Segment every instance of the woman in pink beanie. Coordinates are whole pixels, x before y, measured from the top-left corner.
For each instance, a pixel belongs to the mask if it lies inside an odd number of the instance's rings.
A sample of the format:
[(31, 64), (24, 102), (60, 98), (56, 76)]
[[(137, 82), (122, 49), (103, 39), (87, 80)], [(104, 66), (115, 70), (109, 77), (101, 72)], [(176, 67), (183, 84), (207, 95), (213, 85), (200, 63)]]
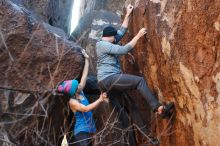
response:
[(97, 107), (100, 103), (107, 100), (107, 94), (105, 93), (101, 93), (99, 98), (94, 102), (90, 104), (89, 103), (83, 92), (83, 90), (85, 86), (89, 68), (89, 57), (86, 53), (84, 49), (82, 52), (85, 58), (85, 64), (80, 82), (79, 84), (77, 80), (68, 80), (61, 83), (58, 87), (58, 91), (62, 93), (66, 94), (70, 96), (69, 103), (70, 108), (74, 114), (75, 116), (76, 121), (73, 129), (74, 139), (75, 142), (77, 146), (92, 146), (92, 141), (91, 134), (95, 133), (96, 131), (95, 123), (92, 116), (92, 110)]

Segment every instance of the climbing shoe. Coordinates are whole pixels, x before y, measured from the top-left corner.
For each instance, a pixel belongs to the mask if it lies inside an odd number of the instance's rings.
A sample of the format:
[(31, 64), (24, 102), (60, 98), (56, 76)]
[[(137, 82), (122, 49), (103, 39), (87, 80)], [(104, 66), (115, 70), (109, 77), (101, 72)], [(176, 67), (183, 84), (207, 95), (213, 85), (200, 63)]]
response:
[(161, 114), (160, 115), (161, 118), (163, 119), (168, 118), (172, 115), (174, 106), (174, 103), (172, 102), (170, 103), (169, 103), (163, 106), (164, 107)]

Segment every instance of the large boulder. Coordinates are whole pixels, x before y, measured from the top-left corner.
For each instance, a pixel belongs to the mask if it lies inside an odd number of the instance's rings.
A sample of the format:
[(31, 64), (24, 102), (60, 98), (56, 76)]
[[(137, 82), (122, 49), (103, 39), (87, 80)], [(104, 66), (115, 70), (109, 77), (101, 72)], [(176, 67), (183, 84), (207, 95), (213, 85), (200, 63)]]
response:
[(84, 59), (81, 53), (81, 47), (66, 39), (68, 38), (63, 30), (51, 26), (43, 22), (39, 21), (27, 9), (8, 0), (1, 0), (0, 4), (0, 72), (1, 70), (0, 83), (1, 88), (0, 91), (0, 145), (8, 144), (25, 145), (57, 145), (62, 137), (62, 132), (67, 131), (63, 126), (65, 114), (69, 111), (66, 107), (66, 101), (59, 96), (53, 94), (52, 89), (56, 88), (57, 84), (66, 79), (73, 79), (79, 77), (84, 64)]
[(220, 115), (220, 64), (220, 15), (219, 11), (220, 7), (220, 3), (216, 1), (209, 1), (199, 0), (201, 1), (181, 0), (177, 1), (165, 0), (161, 1), (157, 0), (131, 0), (135, 6), (129, 31), (125, 43), (131, 39), (141, 27), (147, 27), (147, 36), (138, 41), (138, 43), (132, 53), (135, 60), (129, 59), (126, 55), (122, 60), (123, 67), (126, 72), (141, 75), (145, 77), (153, 91), (157, 92), (158, 96), (161, 101), (171, 101), (175, 102), (176, 110), (175, 120), (155, 122), (157, 135), (161, 137), (161, 145), (167, 146), (170, 145), (176, 145), (180, 146), (193, 145), (199, 146), (204, 145), (220, 145), (219, 137)]
[(11, 0), (15, 3), (23, 6), (31, 12), (33, 12), (32, 15), (35, 15), (40, 20), (50, 24), (50, 25), (61, 28), (62, 29), (67, 33), (70, 33), (70, 29), (72, 13), (72, 8), (74, 1), (75, 0), (40, 0), (36, 1), (30, 0)]
[[(202, 0), (197, 2), (188, 0), (186, 1), (181, 0), (177, 1), (165, 0), (161, 1), (157, 0), (127, 0), (125, 3), (131, 2), (135, 7), (134, 11), (132, 15), (128, 33), (123, 42), (124, 44), (131, 40), (141, 27), (147, 27), (147, 36), (142, 38), (135, 47), (135, 49), (131, 52), (134, 57), (125, 55), (122, 59), (122, 64), (124, 72), (144, 76), (153, 92), (157, 94), (157, 96), (161, 102), (173, 101), (176, 106), (176, 114), (169, 120), (162, 121), (157, 118), (151, 118), (152, 128), (161, 140), (161, 145), (178, 145), (182, 146), (189, 145), (219, 145), (219, 117), (220, 69), (219, 65), (220, 59), (219, 55), (220, 53), (220, 15), (219, 13), (220, 3), (216, 1), (206, 1)], [(81, 20), (82, 22), (71, 36), (86, 48), (94, 57), (94, 68), (96, 57), (94, 43), (99, 39), (91, 36), (101, 36), (101, 30), (107, 24), (113, 24), (111, 20), (106, 21), (98, 18), (100, 11), (100, 7), (94, 7), (98, 4), (94, 1), (85, 7), (85, 12)], [(115, 1), (108, 2), (104, 1), (100, 1), (98, 5), (102, 7), (103, 11), (109, 11), (113, 10), (113, 13), (120, 14), (124, 5)], [(150, 116), (148, 112), (147, 106), (138, 93), (132, 92), (131, 95), (137, 97), (136, 102), (140, 109), (143, 119), (148, 123)], [(137, 139), (144, 136), (136, 134)], [(94, 9), (98, 12), (93, 15)], [(105, 6), (113, 6), (110, 9)], [(120, 24), (119, 20), (116, 26)], [(80, 38), (81, 34), (85, 35)], [(116, 10), (120, 7), (119, 11)]]

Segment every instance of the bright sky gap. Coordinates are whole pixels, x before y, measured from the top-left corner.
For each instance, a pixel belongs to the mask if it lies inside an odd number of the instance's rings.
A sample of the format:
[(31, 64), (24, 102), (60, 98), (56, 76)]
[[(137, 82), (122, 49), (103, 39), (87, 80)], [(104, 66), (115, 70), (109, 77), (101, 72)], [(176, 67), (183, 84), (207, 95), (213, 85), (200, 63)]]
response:
[(73, 32), (78, 24), (80, 17), (79, 19), (80, 15), (79, 17), (80, 13), (80, 8), (81, 0), (74, 0), (72, 11), (71, 26), (70, 30), (70, 34)]

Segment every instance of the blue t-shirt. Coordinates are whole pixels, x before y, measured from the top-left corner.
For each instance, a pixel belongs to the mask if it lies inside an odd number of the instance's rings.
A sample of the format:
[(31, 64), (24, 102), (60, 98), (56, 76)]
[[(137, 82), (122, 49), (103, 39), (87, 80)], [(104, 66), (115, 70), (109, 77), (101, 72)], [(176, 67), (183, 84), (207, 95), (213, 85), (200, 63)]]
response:
[[(96, 132), (96, 128), (94, 120), (92, 116), (92, 111), (87, 112), (83, 112), (78, 111), (74, 112), (74, 113), (76, 120), (74, 127), (74, 135), (76, 135), (80, 132), (85, 132), (92, 133)], [(79, 94), (83, 96), (83, 97), (79, 102), (84, 105), (89, 105), (89, 103), (83, 92)]]

